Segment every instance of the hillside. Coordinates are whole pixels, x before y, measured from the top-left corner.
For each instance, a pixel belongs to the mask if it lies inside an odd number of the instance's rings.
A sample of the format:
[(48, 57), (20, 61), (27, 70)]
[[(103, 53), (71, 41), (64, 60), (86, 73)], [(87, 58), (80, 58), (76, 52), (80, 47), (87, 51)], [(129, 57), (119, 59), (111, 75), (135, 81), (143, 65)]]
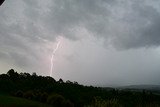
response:
[(47, 76), (39, 76), (35, 73), (31, 74), (27, 73), (17, 73), (12, 69), (7, 72), (7, 74), (1, 74), (0, 77), (0, 92), (8, 94), (10, 96), (0, 96), (0, 101), (1, 99), (0, 105), (7, 104), (15, 104), (11, 102), (20, 102), (23, 107), (28, 106), (26, 105), (30, 103), (27, 101), (33, 101), (33, 104), (39, 104), (35, 102), (37, 102), (41, 105), (45, 104), (50, 105), (54, 107), (109, 107), (142, 107), (148, 107), (148, 105), (150, 105), (149, 107), (159, 107), (160, 105), (160, 95), (156, 94), (155, 95), (152, 91), (146, 90), (136, 91), (124, 90), (120, 90), (112, 88), (107, 88), (88, 86), (81, 85), (76, 82), (66, 81), (61, 80), (63, 79), (59, 79), (57, 82), (54, 78)]
[(52, 106), (39, 102), (30, 100), (16, 97), (5, 95), (0, 95), (0, 107), (50, 107)]

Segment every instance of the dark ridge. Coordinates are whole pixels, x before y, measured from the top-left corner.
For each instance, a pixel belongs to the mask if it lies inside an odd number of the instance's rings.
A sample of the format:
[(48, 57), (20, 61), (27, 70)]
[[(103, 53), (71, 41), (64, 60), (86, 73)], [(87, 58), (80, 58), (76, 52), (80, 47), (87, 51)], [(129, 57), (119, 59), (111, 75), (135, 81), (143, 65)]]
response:
[(2, 3), (6, 0), (0, 0), (0, 5), (1, 7)]

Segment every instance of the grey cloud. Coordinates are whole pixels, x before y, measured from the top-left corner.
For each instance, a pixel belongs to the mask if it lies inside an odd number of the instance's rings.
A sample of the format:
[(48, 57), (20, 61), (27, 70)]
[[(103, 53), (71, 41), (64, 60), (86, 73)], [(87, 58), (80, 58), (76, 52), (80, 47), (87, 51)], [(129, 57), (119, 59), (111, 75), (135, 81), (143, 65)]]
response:
[(115, 46), (125, 49), (133, 48), (146, 47), (159, 46), (160, 42), (159, 41), (160, 37), (159, 34), (160, 22), (159, 24), (160, 15), (158, 11), (152, 7), (150, 6), (140, 4), (142, 5), (140, 5), (136, 3), (135, 5), (135, 2), (132, 6), (132, 10), (134, 10), (127, 15), (129, 15), (127, 18), (127, 16), (121, 19), (120, 21), (122, 25), (127, 23), (127, 25), (121, 27), (124, 27), (123, 33), (116, 34), (120, 36), (118, 36), (114, 38), (113, 42)]
[(79, 35), (76, 33), (71, 32), (71, 28), (72, 29), (76, 27), (84, 27), (89, 24), (92, 24), (95, 19), (98, 20), (99, 18), (97, 17), (103, 17), (104, 14), (104, 17), (107, 13), (108, 15), (106, 8), (105, 10), (105, 5), (101, 5), (104, 4), (102, 0), (101, 1), (91, 0), (79, 1), (81, 0), (72, 0), (68, 1), (60, 0), (55, 0), (50, 12), (48, 16), (46, 16), (46, 22), (48, 27), (49, 24), (49, 28), (55, 31), (56, 33), (61, 34), (62, 34), (67, 37), (72, 39), (76, 39), (74, 35)]
[(55, 0), (50, 12), (47, 14), (45, 19), (45, 23), (47, 23), (46, 27), (50, 27), (47, 29), (53, 30), (55, 33), (64, 35), (63, 36), (74, 39), (75, 38), (78, 32), (72, 32), (71, 29), (77, 27), (83, 27), (89, 32), (96, 37), (101, 38), (105, 38), (105, 42), (112, 45), (116, 48), (125, 49), (145, 47), (159, 46), (159, 36), (156, 35), (159, 34), (159, 22), (160, 14), (153, 6), (149, 6), (145, 1), (129, 1), (123, 0), (117, 1), (99, 0), (101, 1), (91, 0), (84, 0), (86, 1), (74, 0), (67, 1), (61, 0)]
[[(84, 28), (89, 32), (96, 37), (105, 39), (106, 44), (110, 44), (117, 48), (127, 49), (132, 48), (159, 46), (159, 36), (157, 36), (159, 33), (159, 23), (160, 13), (152, 6), (148, 6), (145, 1), (130, 1), (122, 0), (118, 1), (114, 0), (113, 1), (107, 0), (99, 0), (101, 1), (93, 0), (87, 0), (83, 1), (79, 0), (70, 0), (64, 1), (66, 0), (42, 1), (34, 0), (36, 1), (27, 0), (29, 1), (24, 0), (15, 2), (17, 6), (15, 10), (19, 10), (17, 12), (12, 10), (17, 16), (9, 12), (13, 8), (15, 8), (14, 6), (8, 9), (2, 11), (2, 16), (0, 17), (6, 24), (6, 20), (3, 17), (11, 17), (8, 19), (11, 23), (13, 20), (15, 24), (10, 25), (6, 25), (2, 24), (1, 27), (6, 33), (10, 28), (10, 33), (15, 33), (24, 36), (29, 39), (35, 42), (43, 42), (38, 40), (44, 39), (53, 40), (56, 38), (56, 35), (61, 35), (71, 39), (77, 39), (78, 32), (74, 29), (79, 27)], [(7, 1), (11, 4), (13, 4), (12, 1)], [(8, 12), (8, 16), (4, 11)], [(43, 33), (47, 31), (47, 34)], [(42, 39), (36, 39), (40, 37)]]

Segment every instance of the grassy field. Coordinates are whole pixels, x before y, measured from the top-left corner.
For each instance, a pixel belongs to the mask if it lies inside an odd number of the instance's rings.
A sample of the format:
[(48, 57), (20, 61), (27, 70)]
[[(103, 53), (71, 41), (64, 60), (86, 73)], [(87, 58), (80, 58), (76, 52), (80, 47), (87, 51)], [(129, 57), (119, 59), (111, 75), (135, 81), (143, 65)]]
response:
[(51, 107), (51, 106), (38, 102), (25, 99), (14, 97), (6, 95), (0, 95), (0, 107)]

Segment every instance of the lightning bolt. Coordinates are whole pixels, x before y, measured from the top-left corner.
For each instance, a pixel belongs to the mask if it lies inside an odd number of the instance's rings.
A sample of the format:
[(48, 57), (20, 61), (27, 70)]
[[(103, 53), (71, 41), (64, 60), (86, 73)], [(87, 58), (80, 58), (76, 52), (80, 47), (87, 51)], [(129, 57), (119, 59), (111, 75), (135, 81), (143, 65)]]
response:
[(50, 76), (52, 76), (53, 69), (54, 63), (53, 65), (54, 57), (55, 55), (57, 50), (58, 50), (60, 43), (61, 42), (59, 38), (57, 41), (58, 41), (56, 45), (56, 48), (53, 50), (51, 58), (51, 63)]

